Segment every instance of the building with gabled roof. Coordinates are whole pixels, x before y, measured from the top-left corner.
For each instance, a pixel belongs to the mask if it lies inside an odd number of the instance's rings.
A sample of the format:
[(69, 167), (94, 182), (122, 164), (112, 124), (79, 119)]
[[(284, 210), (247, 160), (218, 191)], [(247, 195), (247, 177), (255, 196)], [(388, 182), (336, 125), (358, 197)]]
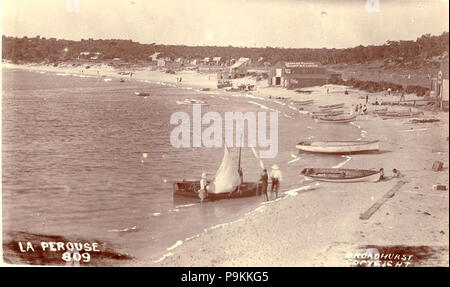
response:
[(290, 89), (326, 85), (332, 76), (338, 76), (338, 74), (332, 74), (326, 71), (327, 70), (318, 63), (312, 62), (292, 62), (280, 61), (272, 67), (269, 73), (269, 85), (283, 87)]

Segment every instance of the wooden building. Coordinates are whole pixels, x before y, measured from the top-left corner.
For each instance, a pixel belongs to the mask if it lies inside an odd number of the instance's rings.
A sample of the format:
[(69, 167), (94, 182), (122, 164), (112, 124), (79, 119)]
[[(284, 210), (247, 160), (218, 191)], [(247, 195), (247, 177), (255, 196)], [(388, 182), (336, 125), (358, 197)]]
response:
[(340, 75), (328, 73), (324, 67), (317, 63), (307, 62), (290, 62), (280, 61), (270, 69), (268, 81), (269, 81), (269, 85), (283, 87), (290, 89), (303, 88), (303, 87), (320, 86), (327, 84), (332, 77), (337, 77)]

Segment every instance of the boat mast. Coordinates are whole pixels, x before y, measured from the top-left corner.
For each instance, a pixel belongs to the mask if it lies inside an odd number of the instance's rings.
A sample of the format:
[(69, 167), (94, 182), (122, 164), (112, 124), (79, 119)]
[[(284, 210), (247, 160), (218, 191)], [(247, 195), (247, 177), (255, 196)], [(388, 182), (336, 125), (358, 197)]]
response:
[(238, 172), (240, 170), (241, 158), (241, 151), (242, 147), (239, 147), (239, 152), (238, 167)]

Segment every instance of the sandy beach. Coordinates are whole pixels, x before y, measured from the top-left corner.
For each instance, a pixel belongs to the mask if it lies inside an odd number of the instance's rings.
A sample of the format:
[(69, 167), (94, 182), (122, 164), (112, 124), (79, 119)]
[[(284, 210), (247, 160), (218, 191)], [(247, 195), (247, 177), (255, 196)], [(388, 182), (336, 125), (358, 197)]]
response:
[[(289, 190), (281, 184), (282, 199), (264, 203), (238, 220), (211, 227), (189, 240), (177, 242), (175, 246), (169, 247), (164, 257), (149, 255), (147, 261), (131, 261), (131, 266), (351, 266), (352, 254), (364, 252), (368, 248), (382, 249), (391, 247), (404, 253), (413, 253), (416, 257), (415, 266), (448, 266), (449, 218), (448, 180), (449, 150), (448, 144), (449, 124), (448, 113), (426, 111), (422, 118), (440, 120), (433, 123), (411, 123), (410, 119), (398, 119), (384, 120), (370, 113), (373, 106), (369, 104), (369, 114), (359, 116), (353, 124), (361, 129), (361, 138), (380, 139), (380, 153), (351, 155), (342, 167), (360, 169), (383, 168), (389, 178), (392, 168), (400, 170), (404, 177), (375, 183), (331, 183), (303, 182), (303, 177), (299, 175), (298, 183), (307, 187), (303, 190)], [(216, 74), (200, 74), (194, 71), (184, 71), (173, 75), (158, 71), (140, 70), (134, 72), (133, 81), (145, 81), (167, 85), (177, 85), (176, 78), (182, 77), (183, 87), (194, 89), (207, 88), (224, 96), (231, 93), (216, 89)], [(305, 111), (313, 111), (317, 105), (345, 103), (348, 110), (353, 110), (355, 104), (364, 103), (363, 97), (369, 95), (370, 103), (380, 98), (384, 101), (397, 100), (394, 96), (384, 96), (380, 93), (372, 94), (340, 86), (328, 85), (309, 89), (313, 91), (314, 106), (305, 107)], [(117, 81), (125, 76), (118, 75), (114, 69), (105, 66), (93, 67), (81, 72), (79, 67), (57, 67), (38, 65), (21, 65), (3, 64), (3, 68), (23, 69), (46, 72), (75, 73)], [(256, 90), (248, 94), (274, 101), (279, 97), (301, 100), (311, 99), (312, 95), (268, 86), (265, 80), (258, 82), (248, 76), (235, 82), (256, 84)], [(360, 215), (365, 212), (398, 184), (398, 189), (369, 219), (360, 219)], [(443, 162), (445, 170), (437, 172), (431, 170), (434, 160)], [(447, 190), (432, 190), (435, 184), (447, 185)], [(406, 95), (406, 99), (415, 99), (415, 95)], [(292, 134), (300, 139), (306, 136)], [(344, 95), (346, 89), (350, 94)]]
[[(365, 251), (363, 246), (400, 246), (399, 250), (405, 250), (409, 247), (429, 246), (432, 250), (425, 260), (417, 265), (432, 266), (448, 266), (449, 216), (448, 191), (433, 191), (432, 185), (438, 183), (448, 186), (448, 168), (441, 172), (433, 172), (431, 168), (433, 161), (440, 160), (448, 167), (448, 116), (445, 114), (437, 115), (441, 121), (437, 129), (435, 124), (411, 124), (406, 120), (389, 120), (385, 121), (369, 116), (357, 122), (370, 136), (381, 140), (381, 154), (354, 156), (344, 167), (349, 168), (367, 168), (378, 166), (388, 171), (397, 168), (406, 176), (402, 178), (378, 183), (322, 184), (313, 190), (301, 192), (294, 196), (287, 195), (284, 199), (264, 205), (239, 221), (204, 233), (198, 238), (185, 243), (173, 251), (172, 255), (159, 262), (141, 262), (136, 265), (167, 266), (350, 266), (346, 259), (349, 255)], [(361, 220), (359, 216), (397, 184), (399, 180), (406, 182), (369, 220)], [(420, 142), (421, 137), (432, 137), (436, 139), (431, 146)]]

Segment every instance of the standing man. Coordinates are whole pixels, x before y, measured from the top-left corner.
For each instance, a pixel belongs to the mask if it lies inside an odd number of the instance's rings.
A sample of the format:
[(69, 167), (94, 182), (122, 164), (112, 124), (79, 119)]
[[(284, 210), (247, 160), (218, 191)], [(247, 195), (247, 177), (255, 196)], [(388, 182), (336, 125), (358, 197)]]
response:
[(207, 189), (206, 191), (207, 185), (207, 175), (204, 171), (204, 173), (202, 173), (202, 177), (200, 181), (200, 190), (198, 191), (198, 195), (200, 199), (200, 200), (202, 204), (204, 200), (207, 196)]
[(282, 180), (282, 174), (278, 166), (276, 164), (272, 166), (272, 170), (270, 176), (272, 181), (271, 192), (275, 192), (276, 198), (278, 198), (278, 192), (280, 184), (280, 183)]
[(268, 198), (267, 188), (268, 186), (268, 178), (267, 169), (263, 169), (263, 171), (260, 176), (260, 187), (261, 193), (264, 197), (265, 196), (266, 201), (270, 200)]
[(366, 106), (367, 105), (369, 100), (369, 96), (367, 94), (365, 98), (366, 102)]

